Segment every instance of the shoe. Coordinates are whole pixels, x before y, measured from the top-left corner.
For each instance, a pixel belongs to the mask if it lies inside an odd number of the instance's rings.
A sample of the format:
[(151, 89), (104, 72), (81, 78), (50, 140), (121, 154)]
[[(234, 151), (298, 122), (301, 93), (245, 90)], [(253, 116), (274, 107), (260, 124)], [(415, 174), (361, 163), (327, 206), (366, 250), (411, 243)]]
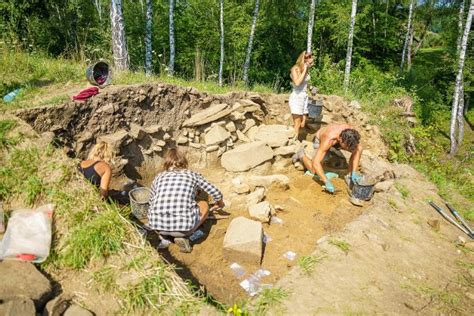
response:
[(292, 160), (293, 164), (294, 164), (299, 161), (301, 160), (305, 153), (304, 148), (303, 146), (302, 148), (301, 148), (292, 156)]
[(181, 252), (185, 253), (189, 253), (192, 251), (192, 247), (188, 239), (186, 238), (175, 238), (174, 240), (175, 244), (179, 246)]

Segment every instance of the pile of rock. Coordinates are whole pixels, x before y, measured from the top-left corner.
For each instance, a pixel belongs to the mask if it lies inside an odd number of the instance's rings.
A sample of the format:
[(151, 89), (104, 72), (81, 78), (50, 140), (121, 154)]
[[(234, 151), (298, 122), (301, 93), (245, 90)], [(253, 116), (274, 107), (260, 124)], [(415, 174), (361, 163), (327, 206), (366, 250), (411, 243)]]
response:
[(45, 316), (58, 315), (73, 315), (92, 316), (93, 313), (73, 303), (71, 298), (65, 299), (54, 298), (53, 288), (49, 280), (35, 268), (34, 264), (18, 261), (5, 261), (0, 262), (0, 315), (36, 315), (41, 314)]

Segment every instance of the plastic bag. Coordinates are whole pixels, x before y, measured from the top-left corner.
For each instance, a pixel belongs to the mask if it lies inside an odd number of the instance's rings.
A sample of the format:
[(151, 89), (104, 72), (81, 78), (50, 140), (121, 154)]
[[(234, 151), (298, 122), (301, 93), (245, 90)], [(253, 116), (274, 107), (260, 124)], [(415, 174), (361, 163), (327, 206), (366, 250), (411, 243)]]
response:
[(51, 204), (47, 204), (35, 209), (21, 209), (13, 211), (8, 223), (5, 234), (0, 244), (0, 259), (13, 259), (33, 262), (38, 263), (45, 261), (49, 254), (52, 236), (52, 218), (54, 206)]

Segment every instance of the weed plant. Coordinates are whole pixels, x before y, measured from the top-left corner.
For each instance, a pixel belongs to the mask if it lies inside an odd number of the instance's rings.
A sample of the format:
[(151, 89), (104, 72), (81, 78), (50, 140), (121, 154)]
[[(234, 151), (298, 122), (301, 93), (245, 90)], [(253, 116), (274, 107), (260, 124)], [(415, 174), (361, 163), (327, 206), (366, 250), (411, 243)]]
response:
[(264, 289), (259, 295), (255, 302), (255, 315), (265, 315), (271, 307), (276, 307), (281, 304), (284, 299), (288, 297), (289, 293), (281, 288), (272, 288), (268, 289)]
[(327, 257), (326, 255), (322, 255), (318, 256), (314, 255), (306, 255), (308, 256), (303, 256), (299, 258), (298, 263), (299, 267), (303, 270), (304, 273), (308, 275), (312, 273), (317, 264)]
[(351, 247), (349, 243), (343, 240), (333, 239), (332, 239), (328, 242), (331, 244), (337, 247), (341, 250), (347, 254), (349, 252), (350, 248)]

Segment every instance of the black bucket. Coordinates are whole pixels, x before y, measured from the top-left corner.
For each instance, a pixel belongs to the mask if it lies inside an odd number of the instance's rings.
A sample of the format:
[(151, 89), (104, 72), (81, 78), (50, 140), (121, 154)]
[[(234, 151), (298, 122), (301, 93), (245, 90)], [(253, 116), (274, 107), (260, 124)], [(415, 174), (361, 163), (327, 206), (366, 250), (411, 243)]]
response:
[(354, 183), (351, 179), (351, 195), (356, 198), (360, 200), (362, 200), (369, 201), (372, 197), (374, 193), (374, 191), (375, 181), (369, 178), (365, 179), (361, 179), (360, 183)]
[(308, 101), (308, 114), (309, 118), (317, 118), (321, 117), (322, 113), (322, 109), (323, 105), (322, 101), (309, 98)]
[(103, 88), (112, 83), (112, 73), (111, 68), (108, 63), (104, 60), (99, 60), (88, 67), (86, 71), (86, 76), (88, 80), (91, 84), (100, 88)]

